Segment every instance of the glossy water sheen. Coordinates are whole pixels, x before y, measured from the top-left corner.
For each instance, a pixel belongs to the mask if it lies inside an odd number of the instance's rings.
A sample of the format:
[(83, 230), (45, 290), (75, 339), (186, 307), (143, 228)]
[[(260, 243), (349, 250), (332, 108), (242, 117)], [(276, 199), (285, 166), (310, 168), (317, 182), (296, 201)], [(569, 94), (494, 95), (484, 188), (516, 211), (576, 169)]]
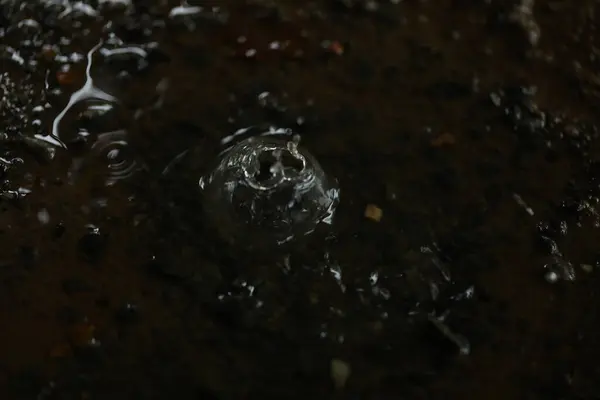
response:
[(596, 399), (600, 394), (599, 300), (600, 155), (597, 2), (487, 1), (304, 0), (140, 1), (0, 0), (0, 399), (525, 399)]

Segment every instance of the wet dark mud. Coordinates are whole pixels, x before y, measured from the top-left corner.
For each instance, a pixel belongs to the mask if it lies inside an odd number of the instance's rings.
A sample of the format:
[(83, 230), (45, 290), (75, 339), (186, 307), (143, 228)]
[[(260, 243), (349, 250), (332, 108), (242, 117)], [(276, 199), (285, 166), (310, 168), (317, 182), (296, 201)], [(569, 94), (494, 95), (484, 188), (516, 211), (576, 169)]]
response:
[[(0, 399), (291, 399), (312, 397), (342, 399), (594, 399), (600, 397), (600, 325), (598, 305), (600, 158), (597, 2), (368, 1), (364, 0), (175, 2), (171, 1), (0, 1), (0, 322)], [(219, 224), (239, 217), (211, 213), (198, 181), (213, 171), (226, 145), (269, 132), (288, 138), (296, 135), (340, 193), (332, 224), (321, 223), (311, 234), (291, 224), (295, 239), (276, 245), (266, 239), (286, 203), (259, 203), (264, 231), (254, 236), (254, 220), (239, 220), (249, 233), (227, 237)]]

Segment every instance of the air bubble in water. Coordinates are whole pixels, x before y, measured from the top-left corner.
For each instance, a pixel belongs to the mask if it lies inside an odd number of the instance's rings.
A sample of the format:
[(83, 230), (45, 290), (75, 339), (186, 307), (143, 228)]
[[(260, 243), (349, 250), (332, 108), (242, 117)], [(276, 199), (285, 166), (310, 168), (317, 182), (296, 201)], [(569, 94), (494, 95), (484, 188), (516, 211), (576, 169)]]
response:
[(227, 239), (245, 241), (252, 237), (252, 242), (273, 243), (281, 244), (295, 237), (309, 234), (322, 222), (330, 224), (338, 202), (339, 190), (334, 181), (328, 178), (315, 158), (299, 145), (299, 136), (281, 138), (273, 136), (260, 136), (247, 139), (231, 147), (222, 154), (216, 167), (208, 174), (200, 179), (199, 183), (204, 195), (204, 206), (208, 216)]

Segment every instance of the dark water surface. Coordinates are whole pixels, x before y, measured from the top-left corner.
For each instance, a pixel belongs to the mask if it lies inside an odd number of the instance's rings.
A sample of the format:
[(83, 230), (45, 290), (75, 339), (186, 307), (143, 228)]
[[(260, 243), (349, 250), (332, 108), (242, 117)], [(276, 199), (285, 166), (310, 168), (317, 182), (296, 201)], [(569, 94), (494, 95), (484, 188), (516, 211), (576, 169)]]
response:
[[(487, 1), (235, 0), (216, 2), (132, 1), (0, 0), (0, 243), (0, 398), (7, 399), (595, 399), (600, 398), (600, 331), (598, 289), (600, 207), (599, 52), (595, 1)], [(197, 182), (217, 161), (224, 140), (240, 131), (251, 137), (268, 131), (295, 133), (341, 192), (332, 226), (322, 225), (311, 235), (274, 247), (251, 227), (232, 242), (220, 233), (225, 216), (206, 209)]]

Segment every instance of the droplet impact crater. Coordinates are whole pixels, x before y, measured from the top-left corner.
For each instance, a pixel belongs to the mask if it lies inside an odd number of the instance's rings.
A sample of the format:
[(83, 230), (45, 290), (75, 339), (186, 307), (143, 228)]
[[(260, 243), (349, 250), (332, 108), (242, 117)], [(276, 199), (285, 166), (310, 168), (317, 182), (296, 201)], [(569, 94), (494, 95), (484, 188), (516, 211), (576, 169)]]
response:
[(227, 240), (247, 243), (268, 243), (282, 244), (296, 237), (311, 234), (319, 223), (330, 224), (339, 200), (339, 190), (335, 181), (328, 178), (318, 162), (307, 150), (299, 146), (299, 136), (281, 138), (272, 135), (247, 138), (223, 152), (216, 167), (208, 174), (200, 179), (199, 184), (204, 196), (204, 205), (207, 216), (212, 221)]

